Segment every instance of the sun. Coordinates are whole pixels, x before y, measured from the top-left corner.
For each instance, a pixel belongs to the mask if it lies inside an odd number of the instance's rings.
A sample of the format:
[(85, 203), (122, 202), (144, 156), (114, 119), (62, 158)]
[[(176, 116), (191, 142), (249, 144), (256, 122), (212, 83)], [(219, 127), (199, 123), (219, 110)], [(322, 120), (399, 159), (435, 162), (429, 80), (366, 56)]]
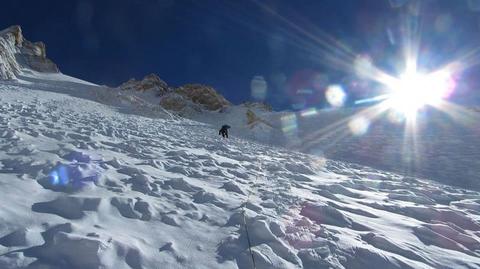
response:
[(386, 101), (388, 106), (392, 109), (402, 114), (407, 118), (415, 117), (419, 110), (427, 105), (434, 106), (438, 106), (442, 100), (449, 96), (454, 86), (451, 74), (446, 70), (442, 70), (427, 74), (424, 74), (413, 71), (405, 73), (388, 85), (389, 91), (388, 97)]

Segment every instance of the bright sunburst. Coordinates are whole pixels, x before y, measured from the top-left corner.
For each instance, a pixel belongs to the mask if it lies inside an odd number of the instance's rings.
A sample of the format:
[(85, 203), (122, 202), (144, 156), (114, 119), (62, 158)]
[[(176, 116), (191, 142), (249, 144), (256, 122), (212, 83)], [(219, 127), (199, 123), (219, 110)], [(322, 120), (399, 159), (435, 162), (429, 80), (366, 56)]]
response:
[(427, 74), (418, 73), (414, 69), (405, 73), (387, 85), (390, 91), (386, 102), (389, 107), (401, 113), (407, 118), (414, 118), (420, 109), (427, 105), (438, 106), (444, 98), (448, 97), (454, 88), (454, 83), (452, 76), (448, 70), (442, 70)]
[[(307, 150), (319, 146), (319, 141), (328, 141), (321, 144), (322, 151), (334, 146), (341, 140), (367, 134), (370, 127), (374, 128), (375, 121), (385, 118), (395, 124), (401, 124), (405, 126), (402, 153), (405, 160), (417, 160), (420, 153), (417, 142), (417, 134), (426, 121), (417, 121), (417, 116), (424, 107), (431, 106), (436, 110), (445, 113), (456, 121), (469, 125), (477, 119), (471, 111), (448, 101), (456, 87), (456, 80), (459, 84), (466, 85), (459, 80), (464, 70), (480, 64), (480, 46), (466, 45), (445, 55), (440, 55), (430, 52), (435, 46), (422, 46), (421, 41), (430, 41), (423, 27), (425, 21), (422, 15), (423, 1), (403, 1), (412, 3), (399, 15), (398, 31), (387, 26), (386, 30), (393, 49), (398, 48), (392, 56), (397, 57), (397, 61), (391, 61), (386, 71), (376, 65), (368, 53), (354, 51), (350, 45), (314, 26), (305, 27), (281, 15), (278, 10), (260, 1), (254, 0), (255, 3), (270, 15), (280, 20), (285, 27), (284, 32), (289, 34), (292, 43), (310, 53), (313, 58), (318, 58), (318, 63), (325, 64), (330, 68), (349, 73), (355, 77), (351, 85), (351, 92), (362, 96), (361, 90), (365, 89), (369, 94), (362, 99), (354, 100), (353, 104), (358, 107), (358, 111), (352, 115), (333, 122), (305, 135), (291, 146)], [(340, 108), (348, 103), (348, 92), (341, 83), (326, 87), (325, 98), (331, 107)], [(293, 134), (297, 127), (297, 119), (294, 115), (283, 119), (284, 131)], [(300, 117), (312, 117), (319, 114), (315, 108), (306, 108), (301, 112)], [(370, 91), (382, 94), (370, 96)], [(376, 40), (366, 37), (373, 45)], [(387, 63), (389, 59), (382, 59), (381, 63)], [(437, 55), (432, 59), (428, 58)]]

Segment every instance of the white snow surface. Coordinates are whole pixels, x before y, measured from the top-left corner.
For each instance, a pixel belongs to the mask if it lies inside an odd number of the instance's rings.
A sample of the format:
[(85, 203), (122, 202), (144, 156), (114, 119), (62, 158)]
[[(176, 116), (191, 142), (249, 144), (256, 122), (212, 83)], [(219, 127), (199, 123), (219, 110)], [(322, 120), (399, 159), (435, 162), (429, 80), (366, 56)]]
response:
[(46, 76), (33, 73), (16, 81), (0, 82), (0, 187), (2, 198), (0, 205), (0, 268), (60, 269), (143, 268), (349, 268), (480, 268), (480, 193), (345, 162), (335, 161), (232, 137), (227, 140), (219, 139), (217, 126), (179, 118), (161, 109), (145, 109), (146, 104), (130, 105), (136, 100), (107, 88), (94, 85), (59, 74)]
[[(426, 107), (418, 116), (414, 125), (410, 125), (404, 121), (398, 122), (392, 120), (388, 110), (382, 113), (375, 112), (372, 108), (348, 108), (317, 110), (312, 109), (296, 112), (287, 112), (266, 111), (260, 108), (253, 108), (242, 105), (230, 107), (221, 113), (205, 111), (188, 116), (193, 119), (213, 125), (227, 124), (232, 126), (231, 131), (232, 136), (240, 137), (271, 145), (337, 160), (344, 161), (411, 176), (424, 178), (464, 188), (480, 190), (480, 113), (478, 109), (450, 104), (441, 110)], [(261, 121), (253, 125), (247, 124), (246, 111), (252, 110)]]
[[(270, 145), (307, 153), (336, 160), (344, 161), (411, 176), (426, 178), (440, 182), (469, 189), (480, 190), (480, 126), (480, 111), (476, 108), (447, 103), (439, 109), (428, 107), (422, 108), (413, 125), (403, 119), (396, 117), (392, 110), (378, 111), (372, 107), (356, 107), (318, 110), (312, 108), (301, 111), (269, 111), (264, 105), (256, 103), (233, 105), (217, 111), (209, 111), (196, 104), (186, 101), (188, 105), (179, 114), (193, 120), (219, 127), (225, 123), (231, 126), (230, 132), (233, 136), (255, 141)], [(147, 92), (123, 91), (116, 94), (127, 103), (131, 101), (136, 107), (140, 101), (145, 109), (159, 110), (160, 99), (153, 91)], [(253, 113), (255, 120), (250, 122), (247, 113)]]

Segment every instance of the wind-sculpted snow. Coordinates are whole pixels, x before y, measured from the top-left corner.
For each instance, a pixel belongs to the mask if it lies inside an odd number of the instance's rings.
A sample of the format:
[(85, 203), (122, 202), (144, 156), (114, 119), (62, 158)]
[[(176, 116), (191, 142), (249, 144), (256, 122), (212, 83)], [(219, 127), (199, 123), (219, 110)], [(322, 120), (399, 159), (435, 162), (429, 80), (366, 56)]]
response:
[(318, 158), (314, 156), (258, 144), (235, 138), (223, 140), (218, 137), (217, 129), (204, 124), (169, 116), (161, 111), (157, 116), (146, 110), (124, 107), (108, 89), (57, 76), (53, 79), (32, 78), (28, 84), (10, 82), (0, 84), (0, 186), (3, 200), (0, 204), (0, 268), (59, 269), (81, 269), (220, 268), (285, 268), (335, 268), (342, 269), (371, 268), (480, 268), (480, 193), (352, 164)]
[(219, 125), (227, 123), (231, 126), (231, 135), (270, 145), (280, 146), (293, 150), (379, 169), (432, 180), (459, 187), (480, 190), (480, 169), (477, 161), (480, 157), (480, 135), (480, 114), (477, 109), (452, 104), (446, 105), (439, 110), (434, 108), (424, 108), (414, 123), (406, 120), (399, 122), (392, 120), (390, 111), (380, 112), (374, 116), (365, 116), (372, 112), (373, 107), (365, 108), (348, 108), (317, 110), (312, 108), (296, 112), (273, 112), (261, 107), (243, 104), (229, 107), (219, 112), (199, 111), (184, 116), (207, 124)]

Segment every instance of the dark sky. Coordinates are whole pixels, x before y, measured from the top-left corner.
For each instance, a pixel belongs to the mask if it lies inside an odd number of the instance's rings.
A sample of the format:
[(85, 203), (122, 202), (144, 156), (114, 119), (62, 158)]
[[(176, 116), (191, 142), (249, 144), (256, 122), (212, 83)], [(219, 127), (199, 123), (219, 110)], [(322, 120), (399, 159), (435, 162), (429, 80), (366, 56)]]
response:
[[(346, 72), (345, 65), (352, 65), (354, 55), (366, 55), (377, 65), (391, 72), (398, 71), (407, 24), (419, 27), (422, 39), (420, 63), (427, 69), (451, 60), (459, 53), (478, 46), (480, 38), (479, 0), (297, 0), (259, 1), (241, 0), (41, 0), (2, 0), (0, 14), (0, 29), (15, 24), (21, 25), (28, 40), (46, 42), (48, 56), (58, 64), (63, 73), (100, 84), (116, 86), (132, 77), (141, 78), (148, 73), (155, 73), (173, 87), (192, 82), (211, 85), (233, 102), (237, 103), (251, 99), (251, 81), (256, 76), (262, 76), (268, 84), (267, 102), (273, 103), (276, 108), (287, 108), (299, 102), (302, 107), (320, 105), (323, 101), (321, 94), (312, 96), (297, 94), (300, 88), (323, 88), (330, 84), (341, 84), (353, 98), (369, 95), (350, 88), (356, 77)], [(332, 58), (342, 61), (342, 66), (332, 65)]]

